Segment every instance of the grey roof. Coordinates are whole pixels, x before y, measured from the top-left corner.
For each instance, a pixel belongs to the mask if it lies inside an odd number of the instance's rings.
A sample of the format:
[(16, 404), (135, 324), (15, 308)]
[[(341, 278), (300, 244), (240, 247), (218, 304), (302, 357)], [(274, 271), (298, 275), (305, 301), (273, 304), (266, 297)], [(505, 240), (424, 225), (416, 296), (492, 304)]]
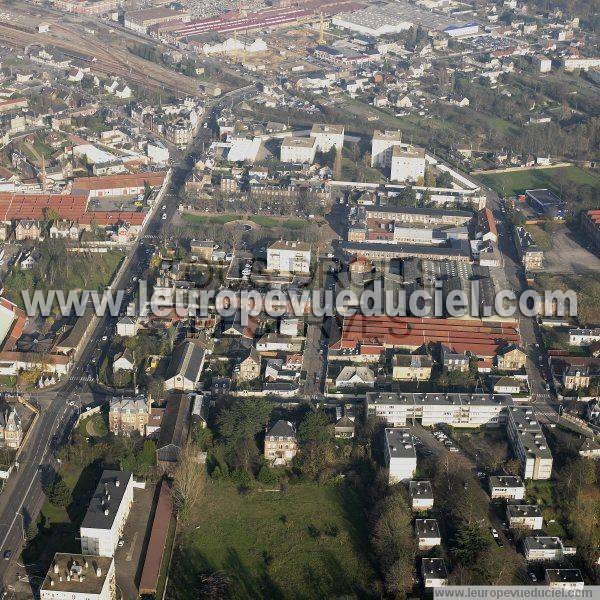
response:
[(545, 577), (548, 582), (565, 583), (575, 583), (584, 581), (580, 569), (545, 569)]
[(416, 452), (413, 437), (408, 428), (385, 428), (385, 437), (386, 443), (390, 457), (396, 458), (405, 457), (411, 458), (416, 456)]
[(514, 487), (523, 488), (524, 486), (522, 478), (519, 476), (505, 475), (495, 476), (489, 476), (489, 484), (491, 488), (498, 487)]
[(526, 546), (530, 549), (540, 550), (547, 549), (553, 549), (560, 550), (563, 546), (561, 539), (557, 537), (545, 536), (534, 536), (525, 538), (525, 542)]
[(125, 471), (105, 470), (102, 475), (92, 498), (85, 516), (81, 525), (82, 528), (105, 529), (111, 529), (116, 515), (124, 496), (127, 485), (132, 477), (132, 473)]
[(278, 420), (271, 428), (266, 434), (266, 437), (273, 438), (295, 438), (295, 431), (294, 426), (290, 422), (282, 420)]
[(433, 494), (432, 487), (430, 481), (410, 481), (409, 486), (410, 495), (413, 499), (416, 498), (433, 499)]
[(458, 257), (459, 256), (470, 256), (469, 250), (465, 247), (455, 248), (423, 245), (368, 242), (357, 242), (343, 241), (341, 245), (344, 251), (349, 252), (374, 251), (401, 254), (409, 256), (420, 255), (424, 255), (428, 256), (433, 255)]
[(507, 504), (507, 512), (510, 517), (520, 518), (527, 517), (541, 517), (542, 513), (540, 507), (536, 505), (524, 504)]
[(172, 354), (167, 373), (166, 379), (170, 379), (181, 374), (184, 378), (195, 382), (199, 378), (204, 361), (205, 353), (204, 349), (190, 341), (187, 341), (177, 346)]
[(110, 412), (116, 412), (129, 414), (143, 413), (148, 412), (149, 408), (145, 395), (140, 395), (135, 397), (117, 397), (113, 396), (110, 401)]
[(417, 537), (432, 538), (440, 538), (440, 533), (438, 523), (436, 519), (415, 519), (415, 529)]
[(422, 558), (422, 573), (424, 577), (443, 579), (447, 578), (448, 574), (443, 558)]

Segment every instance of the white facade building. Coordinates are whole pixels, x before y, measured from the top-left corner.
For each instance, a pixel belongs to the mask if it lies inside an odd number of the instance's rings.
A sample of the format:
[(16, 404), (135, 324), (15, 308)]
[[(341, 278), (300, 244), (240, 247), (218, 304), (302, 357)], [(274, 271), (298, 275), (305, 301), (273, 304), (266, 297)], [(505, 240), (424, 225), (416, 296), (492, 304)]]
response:
[(116, 600), (116, 583), (114, 559), (110, 557), (106, 557), (65, 553), (56, 553), (40, 589), (40, 600)]
[(422, 558), (421, 571), (424, 588), (433, 588), (447, 585), (448, 581), (448, 573), (443, 558)]
[(569, 344), (576, 346), (585, 346), (589, 345), (594, 342), (600, 341), (600, 328), (586, 329), (577, 328), (575, 329), (569, 329)]
[(418, 550), (428, 550), (436, 546), (441, 545), (441, 537), (437, 520), (435, 519), (415, 519), (415, 532), (418, 542)]
[(373, 133), (371, 152), (371, 166), (381, 168), (391, 166), (393, 148), (401, 145), (401, 131), (381, 131), (377, 130)]
[(431, 483), (428, 481), (410, 481), (409, 486), (409, 493), (411, 500), (411, 508), (416, 511), (427, 510), (432, 509), (434, 505), (434, 500)]
[(582, 590), (584, 587), (584, 581), (580, 569), (545, 569), (545, 581), (549, 587), (564, 590)]
[(536, 530), (541, 530), (543, 526), (543, 518), (540, 507), (536, 505), (522, 504), (507, 504), (506, 511), (507, 520), (509, 527)]
[(552, 63), (551, 59), (543, 55), (535, 55), (533, 58), (533, 63), (539, 73), (546, 73), (551, 72), (552, 68)]
[(523, 500), (525, 496), (525, 486), (520, 476), (490, 476), (489, 481), (490, 495), (492, 499)]
[(561, 560), (564, 555), (564, 547), (561, 539), (557, 537), (541, 536), (526, 537), (523, 542), (524, 553), (527, 561), (550, 561)]
[(310, 271), (311, 255), (311, 249), (310, 244), (297, 241), (285, 241), (281, 240), (276, 242), (269, 247), (267, 251), (267, 271), (274, 272), (280, 274), (308, 274)]
[(313, 164), (317, 148), (315, 138), (290, 137), (283, 140), (281, 147), (280, 158), (281, 162), (296, 164)]
[(344, 125), (313, 124), (310, 135), (316, 142), (316, 150), (320, 152), (327, 152), (333, 148), (340, 150), (342, 150), (344, 142)]
[(425, 150), (421, 148), (409, 146), (394, 146), (392, 150), (391, 165), (391, 180), (401, 182), (417, 182), (424, 178), (426, 161), (425, 156)]
[(413, 437), (408, 429), (400, 428), (385, 428), (385, 460), (388, 471), (388, 483), (393, 484), (402, 481), (408, 480), (413, 477), (417, 467), (417, 460)]
[(82, 552), (90, 555), (112, 557), (116, 549), (130, 511), (133, 501), (133, 475), (129, 472), (106, 470), (102, 475), (80, 529)]

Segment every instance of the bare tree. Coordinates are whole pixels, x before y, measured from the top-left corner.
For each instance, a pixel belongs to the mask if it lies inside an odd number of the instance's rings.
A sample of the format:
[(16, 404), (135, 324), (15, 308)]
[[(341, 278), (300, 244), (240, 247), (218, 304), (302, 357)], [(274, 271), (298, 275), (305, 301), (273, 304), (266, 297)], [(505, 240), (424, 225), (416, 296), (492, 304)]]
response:
[(181, 520), (185, 522), (190, 518), (198, 504), (204, 491), (206, 482), (206, 476), (205, 465), (201, 462), (199, 449), (193, 444), (189, 442), (181, 449), (178, 465), (174, 474), (174, 490), (173, 495), (175, 508)]

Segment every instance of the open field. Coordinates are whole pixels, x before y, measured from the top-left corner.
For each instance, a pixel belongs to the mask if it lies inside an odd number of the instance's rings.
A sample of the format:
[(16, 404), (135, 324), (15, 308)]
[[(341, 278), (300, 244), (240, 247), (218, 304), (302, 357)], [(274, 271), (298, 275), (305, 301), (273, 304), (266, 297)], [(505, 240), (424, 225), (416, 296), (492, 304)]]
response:
[(224, 225), (236, 221), (250, 221), (261, 227), (271, 228), (279, 226), (295, 230), (303, 229), (308, 223), (299, 219), (285, 219), (281, 220), (274, 217), (259, 215), (253, 215), (246, 218), (244, 215), (232, 214), (206, 215), (192, 214), (187, 213), (182, 215), (182, 219), (188, 223), (193, 225), (210, 224), (217, 224)]
[(577, 167), (559, 167), (557, 168), (533, 169), (503, 173), (493, 173), (476, 176), (486, 185), (502, 195), (507, 196), (522, 194), (526, 189), (549, 188), (560, 195), (565, 186), (570, 184), (585, 185), (599, 185), (600, 181), (595, 175)]
[(197, 527), (190, 533), (182, 534), (178, 541), (178, 551), (173, 560), (168, 597), (174, 600), (190, 599), (195, 579), (201, 573), (224, 569), (231, 579), (233, 598), (305, 598), (350, 596), (355, 597), (372, 597), (375, 574), (365, 555), (367, 530), (363, 510), (359, 499), (351, 489), (344, 485), (319, 485), (308, 483), (290, 485), (284, 493), (277, 490), (253, 490), (241, 495), (234, 484), (229, 482), (214, 482), (209, 484), (196, 516)]

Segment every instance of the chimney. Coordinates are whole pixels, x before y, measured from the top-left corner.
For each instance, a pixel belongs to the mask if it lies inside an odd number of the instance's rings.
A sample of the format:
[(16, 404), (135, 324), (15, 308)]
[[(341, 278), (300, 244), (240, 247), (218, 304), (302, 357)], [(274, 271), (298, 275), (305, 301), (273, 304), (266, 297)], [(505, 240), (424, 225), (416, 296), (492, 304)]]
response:
[(120, 487), (120, 481), (121, 480), (117, 479), (115, 481), (115, 487), (118, 487), (116, 488)]
[(84, 565), (86, 569), (89, 567), (88, 561), (86, 560), (85, 559)]
[(69, 583), (71, 581), (71, 577), (68, 573), (66, 578)]
[(51, 578), (50, 581), (50, 586), (53, 587), (54, 587), (55, 584), (53, 580)]
[(102, 575), (102, 570), (99, 566), (96, 570), (96, 575), (99, 579)]
[(106, 509), (104, 511), (105, 516), (108, 516), (109, 515), (109, 511), (110, 510)]
[(59, 573), (59, 569), (58, 564), (55, 563), (53, 568), (54, 572), (54, 573), (58, 574)]

